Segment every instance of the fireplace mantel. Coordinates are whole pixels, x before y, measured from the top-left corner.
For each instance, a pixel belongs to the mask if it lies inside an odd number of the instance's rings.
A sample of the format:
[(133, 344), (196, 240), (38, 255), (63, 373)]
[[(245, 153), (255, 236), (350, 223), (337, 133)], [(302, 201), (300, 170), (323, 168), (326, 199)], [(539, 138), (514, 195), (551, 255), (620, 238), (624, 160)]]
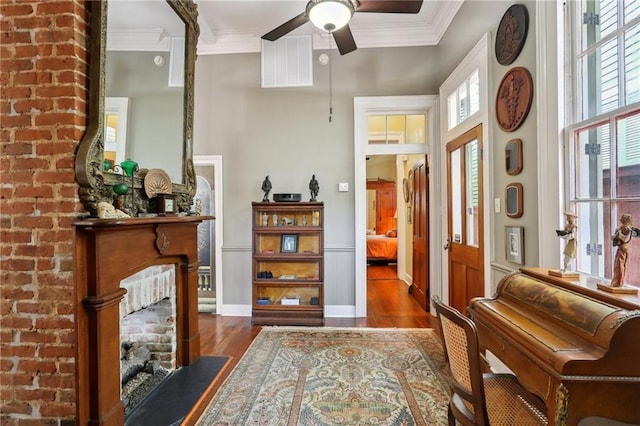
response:
[(122, 219), (84, 219), (75, 221), (74, 275), (75, 279), (77, 328), (76, 339), (77, 354), (76, 361), (77, 376), (76, 397), (77, 425), (87, 425), (120, 426), (124, 424), (124, 410), (120, 395), (120, 355), (119, 304), (126, 291), (119, 286), (121, 280), (149, 266), (161, 264), (175, 264), (176, 270), (177, 366), (190, 365), (200, 357), (200, 337), (198, 329), (197, 294), (197, 271), (199, 266), (197, 248), (197, 226), (204, 220), (212, 220), (212, 216), (187, 216), (183, 217), (132, 218)]

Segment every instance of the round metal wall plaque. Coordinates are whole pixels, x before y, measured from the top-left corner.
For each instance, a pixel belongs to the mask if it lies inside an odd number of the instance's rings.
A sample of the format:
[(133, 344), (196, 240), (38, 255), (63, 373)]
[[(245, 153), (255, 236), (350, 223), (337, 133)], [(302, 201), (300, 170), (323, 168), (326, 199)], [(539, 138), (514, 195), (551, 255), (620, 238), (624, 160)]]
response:
[(515, 4), (508, 8), (502, 18), (497, 31), (495, 45), (495, 52), (497, 60), (501, 65), (508, 65), (514, 62), (520, 53), (525, 43), (528, 30), (528, 24), (529, 22), (527, 8), (521, 4)]
[(526, 118), (529, 112), (532, 103), (533, 95), (533, 81), (531, 75), (527, 69), (522, 67), (515, 67), (508, 71), (503, 78), (500, 84), (496, 98), (496, 117), (500, 128), (506, 132), (511, 132), (519, 128)]

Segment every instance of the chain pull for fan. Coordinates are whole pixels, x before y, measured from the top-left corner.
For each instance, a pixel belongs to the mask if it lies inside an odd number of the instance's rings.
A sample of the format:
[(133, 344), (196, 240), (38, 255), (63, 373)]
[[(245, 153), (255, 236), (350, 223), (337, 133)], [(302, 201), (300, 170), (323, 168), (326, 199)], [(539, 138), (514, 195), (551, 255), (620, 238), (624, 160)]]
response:
[(329, 57), (329, 121), (331, 124), (332, 120), (333, 109), (332, 102), (332, 61), (333, 63), (332, 46), (333, 34), (330, 34)]

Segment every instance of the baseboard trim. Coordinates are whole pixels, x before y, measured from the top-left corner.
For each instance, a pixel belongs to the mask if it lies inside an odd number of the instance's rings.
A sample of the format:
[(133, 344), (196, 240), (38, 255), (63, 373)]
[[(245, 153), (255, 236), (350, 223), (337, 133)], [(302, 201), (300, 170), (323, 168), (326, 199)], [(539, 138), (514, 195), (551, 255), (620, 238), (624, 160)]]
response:
[[(355, 318), (355, 305), (325, 305), (325, 318)], [(237, 305), (223, 304), (220, 315), (223, 316), (231, 316), (250, 317), (252, 313), (252, 305)]]

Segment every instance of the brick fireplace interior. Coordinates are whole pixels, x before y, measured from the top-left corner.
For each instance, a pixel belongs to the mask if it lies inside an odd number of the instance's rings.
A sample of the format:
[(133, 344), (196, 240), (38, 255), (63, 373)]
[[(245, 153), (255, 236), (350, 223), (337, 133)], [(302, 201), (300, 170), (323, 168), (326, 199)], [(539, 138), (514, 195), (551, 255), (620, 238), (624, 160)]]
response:
[(175, 267), (171, 265), (157, 265), (145, 269), (122, 281), (119, 285), (127, 291), (119, 305), (120, 315), (121, 368), (122, 397), (125, 407), (125, 419), (158, 386), (176, 369), (176, 353), (177, 349), (176, 328)]

